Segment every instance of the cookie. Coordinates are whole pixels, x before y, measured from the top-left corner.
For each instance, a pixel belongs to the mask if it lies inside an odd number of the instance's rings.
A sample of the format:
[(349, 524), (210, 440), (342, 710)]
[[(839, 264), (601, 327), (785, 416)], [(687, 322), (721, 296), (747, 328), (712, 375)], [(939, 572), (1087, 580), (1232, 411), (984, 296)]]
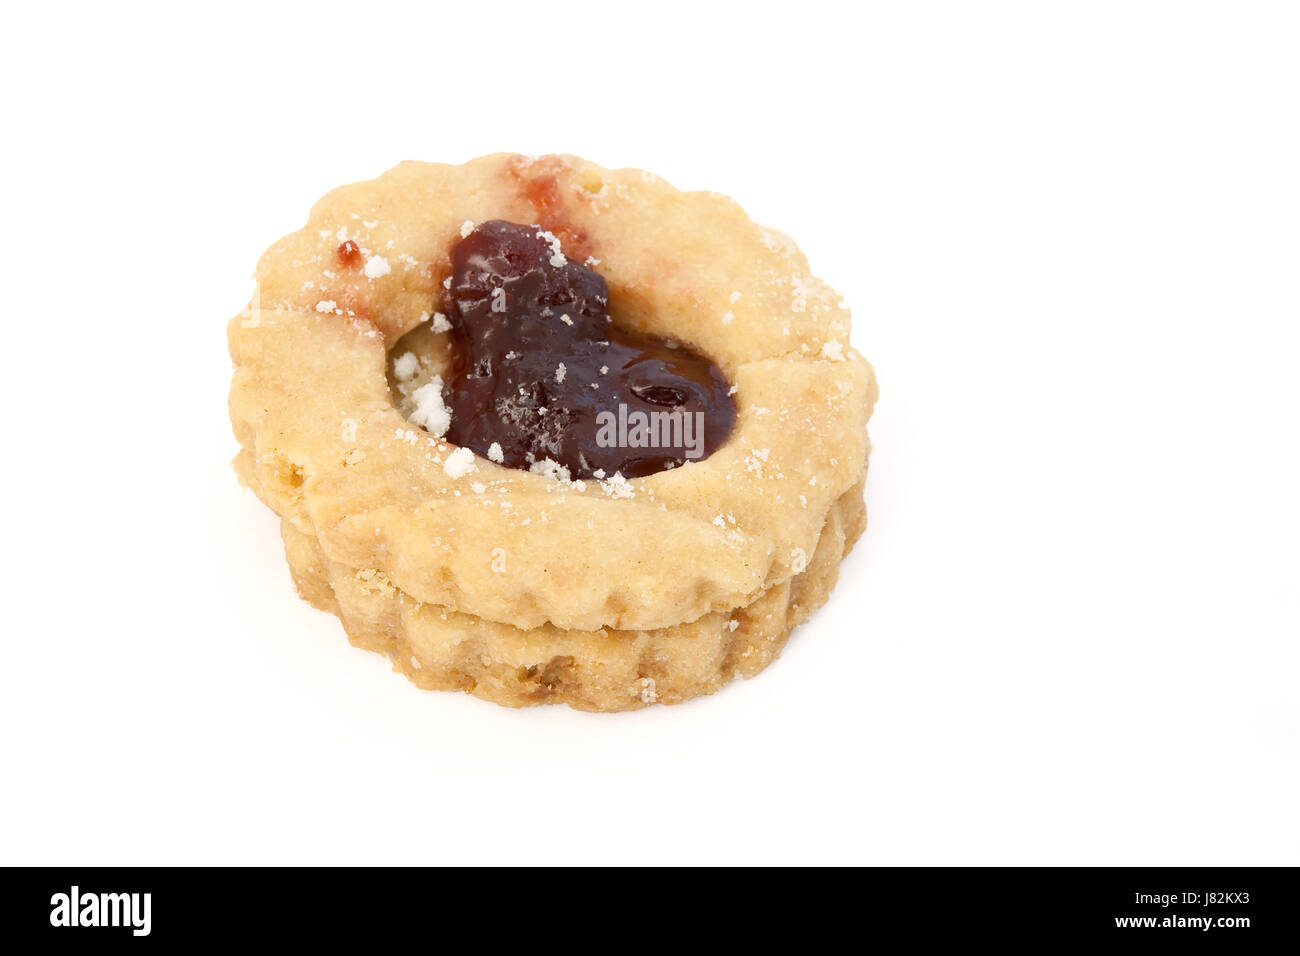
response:
[[(228, 328), (235, 370), (230, 401), (241, 478), (284, 519), (287, 555), (303, 597), (338, 614), (355, 643), (393, 654), (396, 667), (423, 686), (456, 687), (508, 705), (560, 700), (585, 709), (614, 710), (708, 693), (736, 673), (752, 674), (774, 657), (789, 631), (828, 593), (844, 551), (860, 531), (868, 420), (877, 393), (871, 367), (848, 345), (849, 313), (786, 237), (754, 225), (732, 201), (713, 193), (683, 193), (637, 170), (609, 171), (575, 158), (497, 155), (456, 166), (405, 162), (378, 179), (337, 189), (316, 205), (305, 228), (274, 245), (259, 263), (255, 301)], [(663, 408), (677, 443), (648, 453), (601, 439), (637, 403), (643, 409)], [(701, 440), (681, 441), (698, 419)]]
[(736, 677), (752, 677), (778, 656), (792, 630), (825, 602), (838, 576), (840, 561), (860, 535), (866, 520), (860, 488), (854, 488), (832, 508), (809, 565), (801, 573), (766, 590), (748, 605), (725, 612), (713, 612), (690, 623), (646, 631), (565, 631), (548, 624), (528, 631), (411, 599), (373, 569), (356, 569), (326, 559), (314, 538), (286, 519), (281, 522), (286, 555), (298, 592), (308, 602), (339, 617), (352, 644), (387, 655), (396, 670), (424, 689), (459, 690), (510, 707), (562, 702), (580, 710), (610, 712), (636, 709), (656, 702), (675, 703), (716, 691)]

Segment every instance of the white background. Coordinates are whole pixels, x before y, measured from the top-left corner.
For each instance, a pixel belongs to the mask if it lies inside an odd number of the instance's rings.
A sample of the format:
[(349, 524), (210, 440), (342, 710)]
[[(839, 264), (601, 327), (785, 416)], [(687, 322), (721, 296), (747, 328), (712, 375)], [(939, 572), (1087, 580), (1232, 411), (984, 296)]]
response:
[[(276, 10), (269, 5), (9, 10), (0, 44), (6, 131), (3, 151), (5, 616), (0, 681), (0, 863), (851, 863), (1250, 864), (1300, 862), (1300, 526), (1296, 383), (1300, 311), (1300, 27), (1293, 5), (1260, 3), (410, 4), (351, 3)], [(456, 162), (504, 149), (574, 152), (608, 166), (644, 166), (682, 187), (729, 192), (759, 221), (788, 231), (855, 308), (854, 344), (875, 363), (881, 384), (868, 495), (871, 523), (831, 600), (762, 676), (685, 706), (603, 717), (556, 708), (514, 712), (461, 695), (420, 692), (294, 596), (273, 518), (232, 475), (225, 322), (245, 304), (260, 251), (301, 224), (319, 194), (411, 158)]]

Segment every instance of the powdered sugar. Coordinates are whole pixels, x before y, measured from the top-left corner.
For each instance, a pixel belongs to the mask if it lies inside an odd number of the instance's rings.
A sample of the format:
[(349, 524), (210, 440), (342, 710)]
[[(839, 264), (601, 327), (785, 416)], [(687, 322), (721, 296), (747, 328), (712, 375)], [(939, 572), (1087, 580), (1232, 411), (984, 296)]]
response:
[(468, 448), (460, 447), (451, 452), (443, 464), (444, 474), (453, 479), (457, 479), (477, 470), (477, 466), (474, 461), (474, 453)]
[(424, 428), (432, 434), (438, 437), (445, 435), (451, 423), (451, 414), (442, 398), (442, 379), (435, 375), (429, 382), (416, 389), (411, 396), (415, 408), (409, 416), (411, 422)]
[(412, 352), (407, 352), (395, 360), (393, 368), (395, 376), (402, 381), (408, 380), (415, 375), (419, 368), (419, 358)]
[(634, 497), (635, 490), (627, 479), (617, 472), (601, 483), (602, 489), (608, 496), (617, 499)]
[(567, 261), (566, 257), (562, 254), (561, 241), (551, 232), (543, 230), (538, 230), (537, 237), (545, 241), (549, 244), (552, 254), (549, 261), (552, 266), (558, 268), (564, 266)]
[(559, 482), (568, 483), (570, 479), (570, 473), (569, 469), (550, 458), (545, 458), (533, 463), (529, 469), (531, 473), (544, 476)]

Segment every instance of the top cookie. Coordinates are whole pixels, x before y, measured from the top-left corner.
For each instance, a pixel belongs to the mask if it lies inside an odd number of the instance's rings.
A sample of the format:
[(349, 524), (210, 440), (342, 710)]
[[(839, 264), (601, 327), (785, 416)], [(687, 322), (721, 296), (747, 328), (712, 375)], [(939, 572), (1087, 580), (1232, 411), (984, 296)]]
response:
[[(871, 367), (849, 345), (849, 313), (786, 237), (753, 224), (734, 202), (715, 193), (684, 193), (638, 170), (607, 170), (573, 157), (493, 155), (459, 166), (406, 162), (374, 180), (335, 189), (316, 205), (305, 228), (277, 242), (259, 262), (256, 299), (228, 328), (235, 366), (230, 411), (242, 446), (241, 472), (269, 505), (315, 538), (326, 557), (351, 567), (373, 569), (415, 599), (524, 629), (548, 623), (563, 629), (648, 629), (684, 624), (714, 610), (733, 608), (803, 570), (833, 503), (862, 478), (867, 456), (866, 423), (877, 393)], [(569, 482), (500, 465), (450, 444), (406, 420), (388, 383), (389, 351), (404, 335), (431, 321), (463, 227), (488, 220), (533, 224), (555, 236), (563, 257), (593, 264), (609, 285), (609, 313), (619, 327), (683, 343), (713, 360), (735, 389), (736, 422), (726, 442), (710, 457), (642, 478)]]

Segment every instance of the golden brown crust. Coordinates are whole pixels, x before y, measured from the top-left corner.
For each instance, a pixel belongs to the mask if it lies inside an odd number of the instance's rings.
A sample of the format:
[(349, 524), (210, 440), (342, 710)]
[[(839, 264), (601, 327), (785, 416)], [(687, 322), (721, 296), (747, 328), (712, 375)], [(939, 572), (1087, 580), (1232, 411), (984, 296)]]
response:
[(281, 522), (286, 554), (299, 594), (315, 606), (339, 616), (353, 645), (390, 656), (394, 669), (425, 689), (460, 690), (511, 708), (561, 702), (581, 710), (611, 712), (636, 709), (655, 702), (676, 703), (718, 690), (737, 676), (752, 677), (778, 656), (792, 630), (825, 602), (836, 580), (840, 563), (866, 524), (860, 485), (834, 503), (806, 570), (771, 587), (745, 607), (709, 614), (687, 624), (641, 631), (564, 631), (548, 625), (527, 631), (411, 599), (376, 569), (355, 569), (325, 558), (312, 535), (286, 519)]

